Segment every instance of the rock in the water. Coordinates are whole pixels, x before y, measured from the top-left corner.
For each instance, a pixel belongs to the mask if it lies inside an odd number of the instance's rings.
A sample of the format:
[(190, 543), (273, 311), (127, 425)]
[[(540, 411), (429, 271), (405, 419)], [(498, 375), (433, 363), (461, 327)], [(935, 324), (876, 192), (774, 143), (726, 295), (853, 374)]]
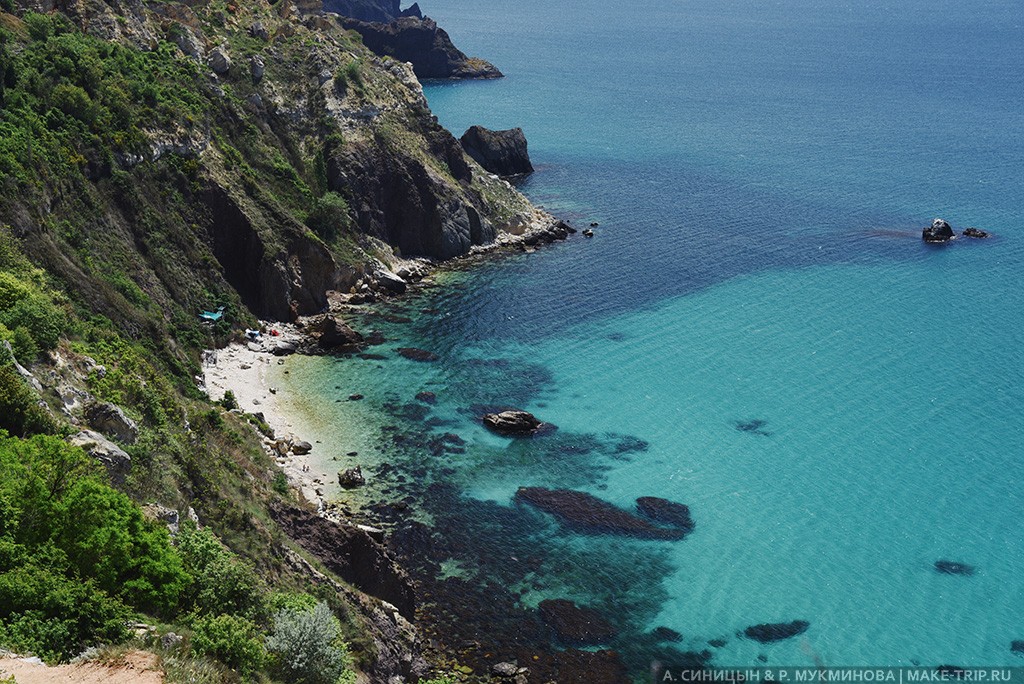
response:
[(936, 571), (943, 574), (970, 576), (974, 574), (975, 570), (973, 566), (963, 563), (944, 560), (937, 560), (934, 565)]
[(308, 441), (297, 440), (292, 443), (292, 450), (294, 454), (299, 455), (305, 455), (310, 453), (313, 447)]
[(673, 528), (660, 528), (641, 518), (587, 493), (571, 490), (554, 490), (537, 487), (522, 487), (516, 492), (515, 499), (526, 502), (557, 517), (562, 523), (580, 532), (592, 534), (617, 534), (647, 539), (666, 540), (678, 540), (683, 538), (685, 534), (682, 530)]
[(131, 459), (129, 455), (112, 442), (102, 435), (96, 432), (84, 430), (68, 438), (68, 442), (85, 450), (88, 455), (102, 463), (115, 483), (123, 483), (126, 476), (131, 471)]
[(487, 171), (503, 176), (510, 176), (530, 173), (534, 170), (529, 158), (526, 138), (521, 128), (516, 128), (505, 130), (492, 130), (476, 125), (469, 128), (460, 139), (463, 149)]
[(365, 478), (362, 474), (360, 465), (353, 468), (347, 469), (339, 472), (338, 478), (339, 480), (339, 485), (345, 488), (353, 488), (361, 486), (365, 484)]
[(542, 422), (529, 412), (518, 410), (509, 410), (498, 413), (491, 413), (483, 416), (483, 424), (493, 431), (503, 435), (521, 436), (534, 434), (543, 426)]
[(751, 626), (743, 632), (746, 637), (762, 643), (767, 643), (787, 639), (805, 632), (809, 627), (809, 622), (801, 620), (797, 620), (789, 623), (768, 623)]
[(351, 346), (360, 344), (363, 340), (363, 336), (352, 328), (339, 318), (333, 315), (326, 315), (315, 323), (315, 330), (319, 331), (318, 343), (321, 348), (329, 349), (341, 346)]
[(423, 391), (416, 394), (415, 398), (417, 400), (430, 405), (435, 405), (437, 402), (437, 398), (434, 392), (427, 391)]
[(96, 430), (124, 444), (134, 444), (138, 437), (138, 428), (135, 422), (125, 414), (121, 408), (111, 403), (98, 402), (90, 405), (86, 410), (86, 418), (90, 426)]
[(979, 229), (975, 227), (969, 227), (964, 230), (962, 234), (967, 237), (982, 239), (990, 237), (990, 234), (986, 231)]
[(662, 641), (676, 643), (682, 641), (682, 634), (675, 630), (664, 626), (659, 626), (652, 631), (652, 634), (657, 638)]
[(208, 61), (209, 65), (214, 72), (220, 75), (228, 73), (232, 64), (230, 56), (225, 46), (219, 46), (211, 50)]
[(297, 343), (290, 341), (280, 341), (272, 348), (272, 353), (277, 356), (284, 356), (294, 354), (297, 350)]
[(439, 357), (435, 353), (417, 348), (400, 348), (396, 350), (401, 356), (415, 361), (426, 362), (432, 362), (437, 361)]
[(1022, 655), (1024, 655), (1024, 640), (1013, 640), (1010, 647), (1011, 652)]
[(922, 238), (925, 242), (934, 243), (946, 242), (954, 238), (955, 234), (948, 222), (940, 218), (936, 218), (929, 227), (924, 228), (922, 232)]
[(558, 641), (568, 645), (595, 645), (608, 642), (617, 635), (617, 630), (596, 611), (587, 607), (580, 607), (571, 601), (564, 599), (549, 599), (541, 602), (538, 607), (542, 620), (554, 631)]
[(691, 532), (695, 528), (687, 505), (656, 497), (641, 497), (636, 500), (638, 510), (645, 516), (654, 521), (674, 526), (687, 533)]

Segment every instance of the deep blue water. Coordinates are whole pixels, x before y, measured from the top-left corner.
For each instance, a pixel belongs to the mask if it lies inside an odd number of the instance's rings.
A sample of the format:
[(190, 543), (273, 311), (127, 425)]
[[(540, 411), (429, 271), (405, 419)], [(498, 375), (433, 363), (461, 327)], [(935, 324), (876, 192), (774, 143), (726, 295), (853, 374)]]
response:
[[(557, 595), (597, 606), (624, 631), (617, 646), (636, 668), (644, 653), (629, 648), (658, 625), (682, 632), (681, 651), (705, 651), (711, 638), (728, 642), (711, 650), (718, 665), (779, 664), (1024, 664), (1008, 647), (1024, 635), (1024, 428), (1024, 294), (1024, 13), (1018, 0), (817, 3), (810, 0), (610, 2), (428, 0), (424, 7), (466, 52), (495, 62), (508, 76), (497, 82), (428, 84), (430, 107), (458, 137), (470, 124), (525, 129), (536, 171), (521, 187), (531, 199), (581, 226), (597, 220), (596, 235), (453, 275), (407, 307), (413, 324), (374, 323), (392, 335), (387, 361), (304, 359), (290, 361), (292, 385), (307, 392), (308, 429), (361, 458), (429, 468), (424, 478), (456, 483), (467, 506), (491, 500), (506, 511), (518, 486), (576, 487), (630, 509), (637, 496), (662, 496), (689, 504), (697, 527), (683, 542), (646, 542), (579, 536), (539, 517), (529, 543), (560, 550), (567, 562), (546, 565), (516, 588), (523, 607)], [(466, 451), (436, 459), (389, 451), (377, 434), (351, 427), (420, 419), (395, 408), (424, 388), (438, 393), (436, 432), (458, 432)], [(557, 437), (512, 443), (487, 433), (472, 418), (472, 404), (517, 404), (560, 426)], [(993, 240), (924, 246), (919, 229), (935, 217), (993, 232)], [(812, 623), (805, 635), (766, 646), (734, 635), (749, 624), (796, 620)], [(485, 581), (494, 571), (482, 561), (453, 558), (443, 570)], [(442, 355), (438, 364), (418, 364), (389, 354), (400, 346), (422, 346)], [(937, 574), (938, 558), (968, 563), (977, 569), (970, 577)], [(522, 525), (496, 526), (498, 549), (522, 543)], [(625, 434), (647, 441), (647, 450), (618, 455), (612, 447)], [(367, 394), (365, 402), (333, 403), (334, 386)], [(760, 431), (736, 429), (757, 419)]]

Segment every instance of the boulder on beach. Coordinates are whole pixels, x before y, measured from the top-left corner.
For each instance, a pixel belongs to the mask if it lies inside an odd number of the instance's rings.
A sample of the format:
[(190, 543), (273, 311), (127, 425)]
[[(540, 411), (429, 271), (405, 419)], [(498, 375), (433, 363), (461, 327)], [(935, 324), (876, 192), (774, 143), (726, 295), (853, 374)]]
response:
[(654, 521), (674, 526), (688, 533), (695, 528), (687, 505), (656, 497), (641, 497), (636, 500), (638, 510), (648, 518)]
[(648, 521), (588, 493), (571, 490), (554, 490), (538, 487), (522, 487), (515, 494), (515, 500), (528, 503), (545, 512), (552, 514), (567, 526), (580, 532), (591, 534), (615, 534), (655, 540), (680, 540), (686, 535), (681, 529), (657, 527)]
[(492, 431), (504, 435), (518, 436), (531, 435), (537, 432), (544, 424), (531, 413), (520, 410), (507, 410), (496, 413), (489, 413), (483, 416), (483, 424)]
[(942, 574), (969, 576), (974, 575), (975, 569), (973, 566), (963, 563), (940, 559), (933, 564), (936, 571)]
[(932, 243), (937, 243), (948, 242), (954, 238), (955, 234), (948, 222), (940, 218), (935, 218), (930, 226), (926, 227), (922, 230), (922, 238), (925, 242)]
[(333, 315), (326, 315), (315, 323), (315, 329), (318, 334), (318, 343), (321, 348), (329, 349), (341, 346), (352, 346), (360, 344), (363, 340), (363, 336), (352, 328), (339, 318)]
[(810, 626), (809, 622), (801, 620), (797, 620), (789, 623), (768, 623), (760, 624), (748, 627), (743, 633), (746, 637), (762, 643), (767, 643), (787, 639), (805, 632)]
[(595, 610), (591, 608), (578, 606), (572, 601), (565, 599), (549, 599), (541, 602), (538, 607), (541, 618), (545, 624), (553, 630), (558, 641), (567, 645), (595, 645), (605, 643), (613, 639), (617, 634), (617, 630)]

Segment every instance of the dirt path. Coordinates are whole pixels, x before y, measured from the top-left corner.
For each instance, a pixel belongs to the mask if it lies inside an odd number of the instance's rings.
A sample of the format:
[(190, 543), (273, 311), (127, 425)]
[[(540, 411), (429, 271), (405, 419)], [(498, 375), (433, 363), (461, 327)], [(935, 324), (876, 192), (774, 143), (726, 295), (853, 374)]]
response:
[(158, 670), (157, 658), (154, 654), (140, 651), (132, 651), (125, 654), (114, 662), (108, 663), (89, 662), (50, 667), (33, 659), (19, 659), (11, 657), (0, 658), (0, 678), (13, 675), (18, 684), (164, 684), (164, 674)]

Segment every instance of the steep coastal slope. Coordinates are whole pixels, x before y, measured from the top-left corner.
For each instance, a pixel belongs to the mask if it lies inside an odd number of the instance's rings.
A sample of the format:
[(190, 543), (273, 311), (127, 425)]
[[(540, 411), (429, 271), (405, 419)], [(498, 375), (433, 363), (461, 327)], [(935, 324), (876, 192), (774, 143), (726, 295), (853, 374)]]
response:
[[(3, 0), (0, 23), (0, 431), (0, 527), (1, 560), (0, 643), (60, 661), (97, 642), (127, 639), (120, 617), (140, 613), (193, 632), (191, 641), (158, 639), (166, 659), (187, 670), (201, 660), (247, 675), (283, 667), (268, 638), (284, 617), (325, 601), (352, 650), (353, 663), (374, 681), (415, 680), (426, 672), (410, 622), (416, 603), (407, 576), (365, 530), (316, 518), (261, 447), (257, 430), (268, 431), (260, 417), (210, 403), (196, 386), (201, 349), (222, 345), (261, 318), (286, 321), (325, 309), (328, 292), (383, 275), (403, 257), (451, 258), (493, 241), (503, 231), (543, 230), (555, 223), (503, 181), (483, 171), (432, 117), (410, 65), (374, 54), (317, 3), (142, 2), (135, 0)], [(69, 488), (37, 479), (52, 471), (78, 482)], [(48, 596), (76, 596), (77, 589), (74, 614)], [(101, 536), (111, 544), (96, 562), (92, 547)], [(40, 588), (39, 576), (56, 582), (52, 592)], [(176, 544), (169, 541), (166, 526), (181, 530)], [(45, 602), (49, 614), (23, 612)], [(70, 514), (86, 501), (92, 514)]]

